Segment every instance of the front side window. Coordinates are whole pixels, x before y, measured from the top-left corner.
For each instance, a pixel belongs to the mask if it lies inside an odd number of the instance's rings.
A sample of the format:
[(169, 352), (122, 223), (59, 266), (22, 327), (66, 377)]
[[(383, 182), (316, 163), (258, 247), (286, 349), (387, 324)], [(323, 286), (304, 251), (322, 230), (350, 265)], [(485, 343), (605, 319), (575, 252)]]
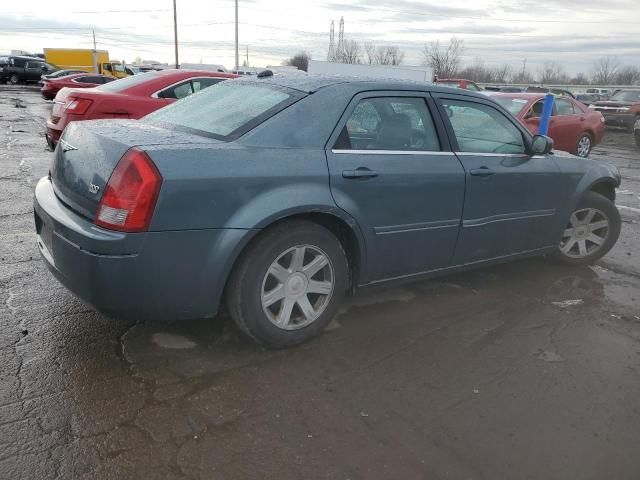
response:
[(440, 145), (431, 115), (423, 98), (401, 97), (379, 97), (363, 99), (359, 102), (351, 114), (335, 146), (338, 149), (371, 150), (414, 151), (440, 151)]
[(464, 101), (444, 99), (442, 103), (448, 116), (458, 143), (458, 150), (462, 152), (487, 153), (520, 154), (525, 153), (525, 146), (522, 133), (505, 115), (498, 110), (488, 105)]
[(260, 85), (248, 82), (232, 81), (225, 81), (196, 93), (157, 111), (145, 117), (145, 121), (169, 124), (178, 128), (223, 139), (239, 135), (255, 126), (300, 98), (294, 91), (274, 86)]

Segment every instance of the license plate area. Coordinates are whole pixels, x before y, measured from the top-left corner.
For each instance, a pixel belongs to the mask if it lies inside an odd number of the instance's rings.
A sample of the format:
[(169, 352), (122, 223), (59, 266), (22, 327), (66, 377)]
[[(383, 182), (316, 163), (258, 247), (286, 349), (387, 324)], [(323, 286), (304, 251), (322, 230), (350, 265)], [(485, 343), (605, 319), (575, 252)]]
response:
[(37, 240), (38, 246), (45, 256), (52, 259), (51, 255), (52, 247), (52, 242), (53, 232), (50, 226), (43, 222), (37, 212), (34, 212), (35, 221), (37, 236)]

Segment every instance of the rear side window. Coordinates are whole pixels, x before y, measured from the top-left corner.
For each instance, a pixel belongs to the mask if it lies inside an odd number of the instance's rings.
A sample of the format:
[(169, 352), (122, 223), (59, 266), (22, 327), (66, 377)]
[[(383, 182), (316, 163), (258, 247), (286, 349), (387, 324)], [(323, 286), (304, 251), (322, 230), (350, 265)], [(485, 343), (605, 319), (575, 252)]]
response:
[(92, 76), (85, 76), (83, 77), (79, 77), (75, 79), (76, 82), (83, 83), (102, 84), (103, 82), (102, 77)]
[(224, 80), (224, 78), (204, 77), (192, 79), (192, 84), (194, 92), (197, 92), (206, 88), (214, 85)]
[(146, 121), (168, 124), (176, 127), (226, 140), (240, 135), (300, 98), (294, 91), (270, 85), (260, 85), (248, 82), (230, 81), (225, 81), (180, 100), (145, 117)]
[(562, 99), (557, 99), (556, 102), (557, 115), (572, 115), (576, 113), (574, 110), (574, 105), (570, 102), (566, 100)]
[(458, 143), (458, 152), (520, 154), (525, 153), (525, 147), (522, 133), (505, 115), (498, 110), (488, 105), (458, 100), (444, 99), (442, 103), (448, 116)]
[(168, 88), (158, 93), (158, 98), (177, 99), (185, 98), (193, 93), (191, 83), (189, 80), (178, 84)]
[(401, 97), (378, 97), (363, 99), (356, 105), (334, 147), (338, 149), (371, 150), (404, 151), (440, 151), (440, 145), (431, 115), (423, 98)]

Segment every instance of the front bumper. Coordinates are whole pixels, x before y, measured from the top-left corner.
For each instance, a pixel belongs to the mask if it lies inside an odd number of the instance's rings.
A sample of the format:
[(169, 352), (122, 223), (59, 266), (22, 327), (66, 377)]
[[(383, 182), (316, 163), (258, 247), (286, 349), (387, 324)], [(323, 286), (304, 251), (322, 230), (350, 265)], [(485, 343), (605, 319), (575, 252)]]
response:
[(108, 315), (116, 318), (173, 320), (210, 317), (216, 314), (227, 276), (235, 257), (234, 248), (242, 243), (246, 230), (213, 229), (129, 234), (110, 231), (97, 227), (90, 221), (72, 211), (58, 199), (48, 178), (42, 178), (35, 189), (34, 210), (38, 247), (48, 268), (64, 286), (82, 300)]
[(612, 113), (600, 112), (603, 114), (605, 121), (605, 125), (609, 126), (613, 126), (629, 128), (633, 127), (636, 120), (636, 116), (631, 113)]

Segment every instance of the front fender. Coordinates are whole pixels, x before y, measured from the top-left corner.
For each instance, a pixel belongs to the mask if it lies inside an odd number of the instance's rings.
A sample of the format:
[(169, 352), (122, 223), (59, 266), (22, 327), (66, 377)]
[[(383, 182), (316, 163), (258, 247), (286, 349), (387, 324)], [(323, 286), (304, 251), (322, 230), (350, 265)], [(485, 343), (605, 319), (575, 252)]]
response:
[(554, 158), (564, 178), (562, 185), (565, 191), (564, 200), (558, 209), (558, 238), (565, 227), (570, 215), (577, 207), (585, 192), (592, 190), (599, 184), (607, 184), (615, 188), (620, 187), (621, 177), (617, 167), (607, 163), (585, 159), (563, 152), (555, 152)]

